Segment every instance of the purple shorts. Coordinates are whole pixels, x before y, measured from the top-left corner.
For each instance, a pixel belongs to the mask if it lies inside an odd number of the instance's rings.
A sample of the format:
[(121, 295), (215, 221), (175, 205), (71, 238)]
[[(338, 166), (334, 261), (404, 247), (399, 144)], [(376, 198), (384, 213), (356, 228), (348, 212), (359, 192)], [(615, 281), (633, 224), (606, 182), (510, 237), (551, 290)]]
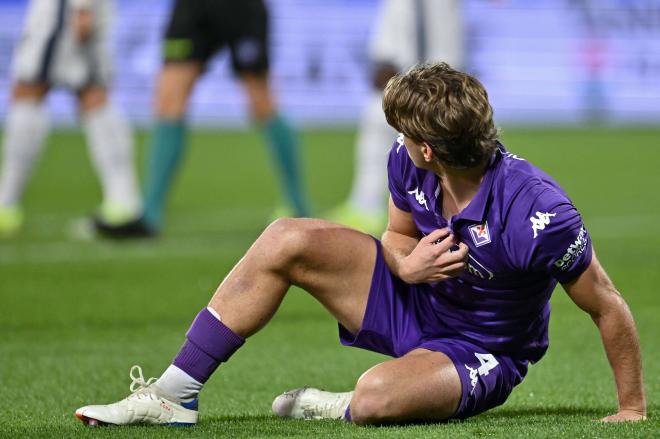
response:
[(465, 340), (460, 334), (454, 333), (448, 328), (439, 326), (437, 320), (428, 314), (432, 307), (428, 299), (433, 293), (431, 287), (425, 284), (411, 285), (405, 283), (391, 273), (383, 257), (380, 242), (376, 240), (377, 248), (377, 256), (366, 310), (361, 329), (354, 335), (339, 324), (340, 339), (342, 344), (361, 348), (399, 358), (414, 349), (421, 348), (443, 353), (451, 359), (457, 369), (462, 385), (462, 396), (454, 418), (466, 418), (503, 404), (515, 386), (521, 382), (527, 372), (527, 362), (516, 360), (509, 356), (488, 351), (472, 341)]

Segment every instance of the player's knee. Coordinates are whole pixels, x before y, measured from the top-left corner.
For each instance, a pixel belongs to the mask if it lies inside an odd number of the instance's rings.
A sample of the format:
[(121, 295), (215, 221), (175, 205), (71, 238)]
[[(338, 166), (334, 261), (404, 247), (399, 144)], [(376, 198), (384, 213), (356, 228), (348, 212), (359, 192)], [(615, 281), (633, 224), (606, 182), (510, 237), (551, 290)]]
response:
[(159, 117), (169, 119), (180, 119), (185, 113), (187, 105), (187, 97), (182, 93), (177, 93), (176, 90), (161, 89), (159, 89), (156, 101), (156, 112)]
[(202, 71), (202, 64), (197, 62), (185, 62), (181, 63), (166, 63), (160, 75), (158, 82), (156, 105), (156, 111), (159, 117), (170, 119), (179, 119), (184, 115), (187, 107), (190, 94), (198, 78)]
[(275, 114), (275, 109), (272, 102), (266, 101), (254, 101), (251, 106), (251, 116), (254, 121), (258, 123), (262, 123), (266, 122), (272, 118)]
[(171, 78), (166, 77), (161, 79), (157, 92), (155, 110), (158, 116), (162, 118), (173, 119), (178, 119), (182, 117), (186, 111), (188, 95), (183, 84), (176, 81)]
[(276, 112), (274, 103), (272, 98), (269, 93), (261, 93), (256, 96), (252, 95), (251, 97), (250, 106), (251, 116), (256, 122), (261, 123), (265, 122), (272, 118)]
[(85, 112), (93, 111), (103, 107), (107, 104), (108, 98), (107, 90), (102, 87), (90, 87), (80, 92), (79, 97), (79, 104), (82, 111)]
[(353, 397), (350, 404), (350, 411), (353, 422), (359, 425), (370, 425), (387, 423), (396, 418), (396, 401), (391, 388), (388, 384), (386, 379), (380, 374), (376, 373), (369, 373), (361, 378), (356, 385)]
[(46, 84), (40, 83), (35, 83), (17, 82), (13, 87), (12, 96), (15, 101), (27, 100), (34, 101), (42, 101), (48, 92), (49, 88)]
[(306, 223), (308, 219), (292, 218), (280, 218), (269, 225), (263, 233), (260, 239), (263, 243), (268, 251), (280, 265), (287, 266), (304, 255), (305, 249), (311, 245), (312, 238)]

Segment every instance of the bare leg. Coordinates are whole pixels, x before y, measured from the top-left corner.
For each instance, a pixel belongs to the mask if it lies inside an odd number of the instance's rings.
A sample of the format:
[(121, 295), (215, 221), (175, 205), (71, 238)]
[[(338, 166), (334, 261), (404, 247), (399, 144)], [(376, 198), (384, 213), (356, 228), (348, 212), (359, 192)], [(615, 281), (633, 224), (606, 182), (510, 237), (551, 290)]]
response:
[(84, 89), (79, 93), (78, 97), (79, 107), (82, 114), (102, 108), (108, 103), (108, 93), (105, 87), (93, 86)]
[(156, 230), (160, 228), (168, 195), (184, 156), (186, 140), (186, 132), (185, 115), (190, 95), (198, 78), (201, 74), (203, 66), (200, 62), (192, 61), (183, 62), (167, 62), (159, 76), (155, 111), (157, 116), (151, 137), (148, 155), (146, 162), (143, 220), (150, 229)]
[[(354, 334), (360, 329), (366, 308), (375, 258), (375, 244), (368, 235), (321, 220), (297, 219), (278, 220), (266, 230), (222, 283), (209, 304), (220, 316), (224, 324), (243, 337), (248, 337), (263, 327), (274, 314), (291, 284), (297, 285), (305, 289), (327, 308), (340, 323)], [(453, 362), (444, 354), (423, 349), (417, 349), (401, 358), (382, 363), (367, 371), (358, 381), (350, 407), (352, 418), (357, 424), (375, 424), (446, 419), (454, 414), (461, 398), (461, 382)]]
[(192, 61), (184, 62), (167, 62), (164, 66), (159, 76), (156, 100), (156, 113), (159, 119), (174, 120), (181, 119), (185, 114), (187, 107), (189, 98), (196, 82), (202, 72), (203, 67), (200, 62)]
[(12, 91), (12, 95), (13, 101), (32, 100), (32, 101), (41, 102), (45, 97), (48, 93), (50, 89), (48, 85), (40, 83), (33, 83), (17, 82)]
[(338, 321), (350, 331), (356, 333), (359, 329), (363, 319), (370, 287), (376, 252), (375, 242), (370, 236), (326, 221), (314, 219), (281, 219), (270, 225), (253, 245), (221, 284), (209, 304), (220, 316), (224, 324), (242, 337), (248, 337), (263, 327), (274, 314), (291, 284), (302, 287), (323, 304)]
[(400, 358), (384, 362), (365, 372), (356, 385), (354, 395), (350, 405), (350, 410), (353, 421), (358, 424), (380, 424), (413, 421), (435, 421), (449, 418), (456, 412), (461, 396), (461, 382), (457, 371), (452, 361), (445, 354), (424, 349), (417, 349)]
[(251, 73), (243, 73), (239, 76), (247, 96), (251, 114), (253, 119), (257, 122), (261, 123), (266, 121), (275, 115), (276, 111), (276, 104), (270, 86), (267, 74), (258, 75)]
[[(191, 424), (197, 423), (197, 396), (204, 383), (220, 363), (227, 360), (243, 341), (263, 327), (274, 314), (290, 286), (297, 285), (305, 289), (327, 308), (341, 324), (354, 334), (360, 328), (365, 312), (376, 254), (376, 244), (370, 236), (326, 221), (313, 219), (281, 219), (269, 226), (218, 288), (209, 305), (220, 317), (220, 321), (206, 309), (199, 313), (187, 334), (187, 339), (173, 363), (151, 388), (147, 384), (134, 395), (115, 404), (83, 407), (75, 412), (81, 419), (120, 424), (137, 423), (153, 412), (159, 418), (154, 423), (173, 422)], [(445, 354), (418, 349), (401, 358), (379, 364), (364, 374), (358, 382), (354, 392), (341, 394), (339, 411), (331, 416), (340, 419), (351, 396), (351, 415), (357, 424), (375, 424), (419, 420), (435, 420), (447, 418), (455, 412), (461, 393), (461, 386), (456, 369)], [(151, 398), (143, 398), (149, 406), (142, 417), (134, 417), (135, 410), (129, 410), (144, 393)]]
[(257, 122), (263, 133), (277, 167), (285, 200), (287, 201), (291, 209), (290, 216), (305, 217), (312, 216), (310, 204), (307, 198), (301, 163), (301, 150), (297, 136), (294, 130), (285, 118), (278, 114), (273, 94), (269, 82), (267, 73), (259, 74), (244, 72), (239, 77), (247, 95), (252, 117)]
[[(274, 314), (291, 284), (301, 286), (323, 304), (344, 327), (354, 334), (360, 329), (366, 308), (376, 252), (373, 239), (367, 235), (321, 220), (297, 219), (284, 219), (271, 224), (219, 287), (210, 304), (229, 328), (244, 337), (248, 337), (263, 327)], [(357, 424), (373, 424), (420, 420), (443, 420), (454, 414), (461, 396), (461, 384), (458, 373), (451, 360), (444, 354), (423, 349), (418, 349), (400, 358), (382, 363), (367, 371), (358, 381), (350, 407), (352, 418)]]

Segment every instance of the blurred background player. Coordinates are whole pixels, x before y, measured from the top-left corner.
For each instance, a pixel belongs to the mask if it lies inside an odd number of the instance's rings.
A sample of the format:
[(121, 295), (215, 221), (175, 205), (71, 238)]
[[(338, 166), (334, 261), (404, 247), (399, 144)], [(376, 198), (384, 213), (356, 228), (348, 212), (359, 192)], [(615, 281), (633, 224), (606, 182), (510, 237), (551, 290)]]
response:
[(369, 51), (372, 68), (372, 91), (365, 104), (359, 126), (355, 149), (355, 168), (352, 186), (348, 199), (328, 214), (330, 219), (378, 236), (384, 230), (387, 202), (386, 174), (382, 170), (386, 168), (388, 146), (396, 134), (386, 121), (382, 109), (382, 97), (384, 86), (391, 77), (420, 62), (444, 61), (456, 69), (462, 69), (464, 48), (464, 31), (460, 0), (382, 0)]
[(109, 102), (108, 91), (112, 63), (107, 49), (113, 9), (112, 0), (34, 0), (30, 2), (21, 42), (14, 53), (13, 70), (14, 82), (11, 102), (4, 128), (2, 167), (0, 171), (0, 235), (11, 235), (19, 230), (24, 219), (20, 204), (27, 179), (40, 153), (49, 129), (49, 119), (43, 100), (52, 88), (60, 86), (70, 89), (77, 95), (79, 111), (93, 164), (101, 182), (103, 197), (98, 219), (107, 224), (120, 224), (135, 218), (141, 212), (141, 203), (133, 163), (132, 135), (129, 125), (118, 109)]
[(159, 76), (156, 107), (157, 119), (153, 131), (146, 171), (144, 214), (139, 222), (122, 227), (106, 229), (109, 235), (151, 235), (157, 233), (161, 225), (166, 198), (182, 158), (186, 140), (186, 126), (185, 115), (191, 93), (197, 81), (204, 72), (207, 64), (218, 51), (226, 47), (230, 49), (232, 66), (247, 96), (251, 114), (266, 138), (278, 167), (287, 207), (278, 209), (277, 216), (309, 217), (310, 211), (301, 176), (298, 140), (290, 125), (277, 111), (269, 81), (268, 16), (263, 0), (176, 0), (174, 4), (165, 37), (164, 50), (165, 62)]

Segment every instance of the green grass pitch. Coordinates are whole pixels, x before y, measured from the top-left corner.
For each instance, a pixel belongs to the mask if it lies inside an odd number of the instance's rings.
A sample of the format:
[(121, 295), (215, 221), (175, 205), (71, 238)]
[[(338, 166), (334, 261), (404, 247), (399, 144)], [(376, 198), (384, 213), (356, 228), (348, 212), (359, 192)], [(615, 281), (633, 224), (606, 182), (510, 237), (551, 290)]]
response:
[[(156, 241), (125, 243), (76, 241), (69, 237), (69, 223), (89, 212), (99, 201), (99, 191), (79, 132), (60, 132), (53, 135), (26, 193), (26, 228), (20, 237), (0, 244), (0, 437), (375, 437), (660, 437), (658, 416), (660, 384), (660, 269), (660, 131), (648, 129), (520, 130), (504, 129), (503, 138), (509, 149), (550, 173), (565, 187), (583, 214), (600, 259), (630, 305), (636, 319), (642, 343), (650, 420), (642, 424), (606, 425), (593, 422), (617, 408), (613, 380), (594, 324), (558, 290), (554, 293), (549, 352), (540, 363), (531, 367), (528, 376), (503, 406), (463, 422), (403, 427), (361, 428), (340, 422), (281, 421), (270, 414), (270, 402), (281, 391), (307, 384), (331, 390), (349, 390), (363, 371), (386, 357), (338, 345), (336, 325), (330, 316), (301, 290), (292, 290), (269, 327), (249, 340), (228, 364), (223, 365), (202, 392), (200, 425), (190, 429), (148, 427), (87, 429), (72, 415), (79, 405), (116, 401), (128, 394), (128, 369), (134, 364), (142, 365), (147, 376), (159, 375), (179, 348), (191, 319), (207, 302), (219, 282), (264, 227), (277, 201), (277, 188), (265, 149), (257, 133), (193, 131), (185, 165), (174, 192), (164, 236)], [(303, 135), (308, 179), (317, 209), (328, 208), (345, 196), (351, 183), (353, 131), (304, 131)]]

